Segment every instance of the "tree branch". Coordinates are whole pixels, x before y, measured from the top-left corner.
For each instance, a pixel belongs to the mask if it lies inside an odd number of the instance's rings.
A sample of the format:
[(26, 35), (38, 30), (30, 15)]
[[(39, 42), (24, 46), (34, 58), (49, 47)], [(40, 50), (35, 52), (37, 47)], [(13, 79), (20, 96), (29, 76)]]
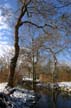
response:
[(23, 15), (24, 17), (25, 12), (27, 12), (27, 6), (30, 4), (31, 0), (29, 0), (28, 3), (24, 4), (23, 5), (21, 8), (21, 13), (19, 17), (16, 25), (19, 25), (19, 28), (21, 26), (21, 22)]
[(47, 26), (51, 27), (52, 28), (57, 28), (49, 24), (39, 25), (30, 21), (24, 21), (20, 23), (20, 27), (21, 26), (24, 24), (29, 24), (38, 28), (43, 28)]
[(56, 52), (54, 53), (56, 54), (60, 53), (62, 51), (66, 48), (68, 47), (66, 46), (64, 46), (64, 47), (60, 49)]
[(57, 64), (57, 60), (56, 55), (52, 49), (47, 47), (44, 48), (48, 50), (52, 53), (54, 59), (54, 63)]

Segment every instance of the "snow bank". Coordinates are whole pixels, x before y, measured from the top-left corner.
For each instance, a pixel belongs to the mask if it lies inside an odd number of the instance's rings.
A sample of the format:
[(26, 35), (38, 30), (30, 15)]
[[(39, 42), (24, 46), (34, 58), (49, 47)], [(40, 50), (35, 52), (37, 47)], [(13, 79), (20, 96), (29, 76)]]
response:
[(57, 84), (61, 87), (67, 87), (71, 88), (71, 82), (58, 82)]
[[(8, 107), (6, 108), (30, 108), (31, 107), (36, 103), (39, 96), (40, 95), (36, 95), (31, 89), (31, 91), (24, 89), (19, 88), (19, 87), (14, 88), (10, 88), (9, 87), (8, 92), (5, 87), (6, 87), (7, 83), (1, 83), (0, 86), (0, 108), (5, 108), (7, 107), (2, 107), (3, 104), (6, 104), (4, 105)], [(12, 94), (7, 94), (7, 92), (10, 93)]]
[(50, 83), (50, 82), (46, 84), (42, 83), (38, 83), (37, 86), (38, 87), (49, 89), (51, 89), (55, 88), (60, 89), (64, 91), (70, 92), (71, 94), (71, 82), (62, 82)]
[(62, 87), (62, 90), (70, 94), (71, 96), (71, 82), (59, 82), (58, 85), (61, 89)]

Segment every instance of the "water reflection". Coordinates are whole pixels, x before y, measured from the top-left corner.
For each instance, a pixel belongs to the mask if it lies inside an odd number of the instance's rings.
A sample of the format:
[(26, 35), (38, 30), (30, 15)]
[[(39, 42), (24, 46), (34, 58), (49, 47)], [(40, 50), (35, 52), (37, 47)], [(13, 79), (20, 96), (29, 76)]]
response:
[(71, 97), (69, 96), (66, 97), (66, 96), (59, 95), (57, 98), (55, 107), (52, 100), (52, 97), (45, 95), (43, 95), (37, 104), (35, 108), (71, 108)]
[(56, 108), (71, 108), (71, 96), (65, 96), (59, 95), (57, 99)]

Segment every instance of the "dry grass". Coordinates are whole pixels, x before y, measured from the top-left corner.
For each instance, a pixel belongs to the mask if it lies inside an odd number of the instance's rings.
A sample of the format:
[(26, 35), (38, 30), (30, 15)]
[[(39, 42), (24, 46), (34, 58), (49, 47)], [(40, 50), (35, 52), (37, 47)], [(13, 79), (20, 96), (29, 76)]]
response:
[(5, 82), (7, 82), (8, 76), (9, 73), (7, 72), (0, 72), (0, 83)]
[[(71, 73), (64, 72), (60, 72), (59, 71), (58, 76), (56, 79), (57, 82), (66, 81), (71, 81)], [(49, 74), (39, 76), (40, 81), (45, 83), (49, 82), (53, 82), (53, 75), (49, 73)], [(10, 70), (5, 70), (1, 72), (0, 73), (0, 83), (3, 82), (7, 82), (8, 81), (9, 71)], [(14, 85), (15, 85), (19, 82), (20, 82), (23, 76), (22, 76), (20, 72), (16, 72), (15, 74), (14, 81)]]
[[(9, 81), (8, 80), (9, 74), (9, 70), (1, 72), (0, 73), (0, 83), (5, 82)], [(17, 84), (22, 78), (22, 77), (17, 71), (15, 74), (14, 81), (14, 85), (18, 85)]]

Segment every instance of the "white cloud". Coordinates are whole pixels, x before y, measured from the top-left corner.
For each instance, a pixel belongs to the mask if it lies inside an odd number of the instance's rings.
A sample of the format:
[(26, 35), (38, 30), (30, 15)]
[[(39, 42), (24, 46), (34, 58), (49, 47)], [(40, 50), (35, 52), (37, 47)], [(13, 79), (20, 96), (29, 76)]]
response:
[(14, 49), (14, 47), (7, 44), (7, 42), (1, 42), (0, 47), (0, 57), (4, 57), (9, 56), (7, 55), (11, 52), (12, 54), (12, 49)]
[(3, 4), (5, 5), (0, 5), (0, 29), (4, 29), (9, 30), (11, 29), (9, 23), (10, 20), (12, 16), (12, 10), (9, 9), (12, 9), (10, 4), (8, 3)]
[[(6, 21), (6, 17), (2, 16), (1, 15), (0, 13), (0, 56), (2, 56), (2, 57), (6, 54), (7, 50), (10, 51), (8, 50), (12, 48), (8, 45), (10, 36), (12, 35), (12, 30), (9, 25)], [(9, 47), (10, 47), (10, 48), (9, 49)]]
[(10, 30), (10, 28), (8, 24), (7, 22), (6, 24), (6, 18), (4, 16), (0, 16), (0, 30), (7, 29), (5, 30)]
[[(5, 56), (8, 51), (9, 54), (10, 49), (11, 51), (12, 46), (10, 46), (10, 44), (12, 40), (9, 39), (13, 39), (10, 37), (13, 35), (13, 31), (8, 22), (10, 20), (8, 18), (11, 16), (8, 17), (7, 15), (3, 15), (5, 14), (1, 12), (3, 12), (2, 8), (0, 8), (0, 57), (3, 56), (1, 57)], [(6, 2), (3, 6), (1, 5), (0, 4), (1, 7), (5, 7), (7, 9), (12, 7), (7, 3)], [(6, 1), (7, 1), (8, 0), (6, 0)], [(5, 11), (5, 13), (6, 13), (6, 12)]]

